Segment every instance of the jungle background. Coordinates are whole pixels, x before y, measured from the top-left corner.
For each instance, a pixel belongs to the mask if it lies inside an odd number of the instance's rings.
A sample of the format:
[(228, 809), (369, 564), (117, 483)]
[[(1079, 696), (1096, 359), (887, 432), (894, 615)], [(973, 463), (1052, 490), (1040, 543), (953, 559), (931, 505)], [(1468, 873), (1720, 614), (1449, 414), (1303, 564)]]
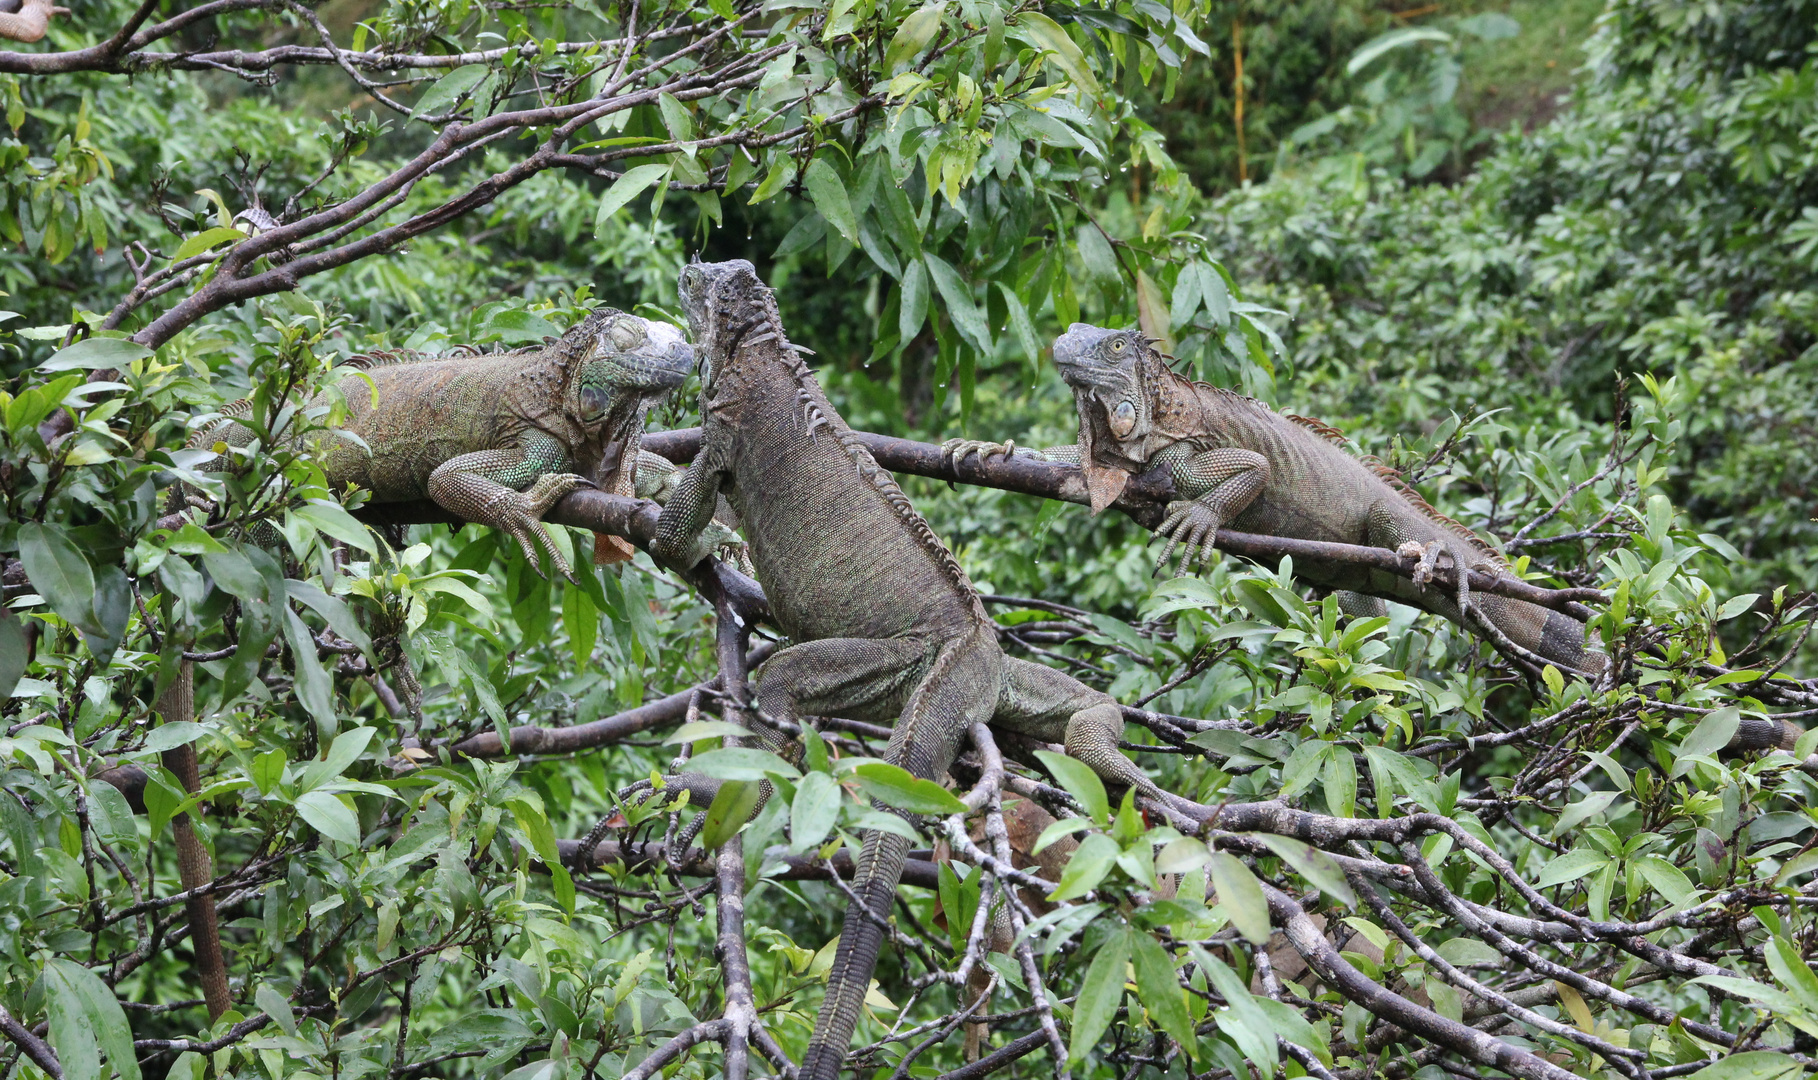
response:
[[(712, 677), (712, 608), (650, 560), (552, 582), (490, 532), (420, 524), (388, 537), (342, 512), (307, 455), (280, 439), (228, 480), (195, 475), (179, 452), (193, 422), (252, 392), (269, 421), (357, 352), (536, 343), (600, 302), (674, 320), (676, 276), (687, 258), (752, 260), (851, 426), (931, 442), (962, 435), (1044, 446), (1072, 441), (1074, 406), (1043, 350), (1070, 320), (1145, 327), (1199, 376), (1337, 426), (1545, 583), (1605, 588), (1603, 636), (1662, 658), (1623, 686), (1526, 677), (1453, 626), (1401, 607), (1387, 620), (1351, 619), (1277, 567), (1228, 558), (1198, 577), (1155, 577), (1148, 534), (1119, 514), (905, 475), (902, 483), (1021, 645), (1134, 705), (1252, 728), (1204, 733), (1189, 753), (1132, 751), (1165, 788), (1209, 804), (1276, 798), (1342, 819), (1444, 814), (1506, 856), (1505, 869), (1431, 835), (1420, 849), (1461, 897), (1540, 908), (1503, 888), (1518, 871), (1560, 907), (1726, 967), (1662, 975), (1602, 938), (1558, 951), (1592, 988), (1524, 967), (1444, 913), (1383, 894), (1452, 966), (1418, 953), (1326, 863), (1249, 850), (1238, 869), (1323, 902), (1336, 940), (1369, 976), (1447, 1017), (1478, 1022), (1579, 1075), (1781, 1077), (1814, 1068), (1811, 781), (1786, 758), (1716, 756), (1739, 716), (1813, 714), (1809, 591), (1818, 587), (1818, 3), (1591, 0), (929, 4), (540, 5), (437, 0), (246, 4), (180, 29), (165, 48), (314, 46), (510, 55), (365, 85), (333, 63), (0, 74), (0, 277), (4, 371), (5, 728), (0, 729), (0, 1072), (39, 1077), (29, 1040), (54, 1048), (64, 1076), (619, 1076), (721, 1008), (710, 894), (649, 867), (552, 867), (559, 845), (615, 813), (614, 791), (667, 766), (666, 729), (567, 756), (409, 761), (401, 752), (515, 724), (584, 725)], [(1483, 1075), (1313, 980), (1270, 990), (1268, 920), (1219, 854), (1063, 782), (1114, 854), (1069, 870), (1073, 913), (1033, 935), (1076, 1076)], [(607, 156), (674, 144), (655, 164), (542, 171), (380, 251), (175, 323), (157, 321), (216, 283), (217, 255), (376, 183), (429, 146), (444, 123), (560, 98), (599, 73), (559, 44), (622, 33), (640, 13), (645, 25), (741, 17), (766, 73), (748, 100), (652, 97), (586, 135)], [(800, 1059), (844, 899), (830, 882), (789, 878), (785, 856), (830, 856), (867, 813), (858, 787), (788, 782), (744, 834), (750, 954), (760, 1011), (783, 1052)], [(964, 1002), (926, 963), (963, 955), (980, 877), (957, 860), (936, 889), (904, 888), (899, 928), (921, 948), (887, 948), (859, 1042), (861, 1075), (942, 1076), (965, 1066), (957, 1034), (905, 1054)], [(877, 72), (877, 128), (819, 130), (716, 160), (704, 138), (803, 85), (857, 111), (851, 68)], [(232, 1007), (212, 1017), (199, 982), (171, 842), (184, 818), (212, 855)], [(404, 190), (393, 217), (441, 207), (519, 150), (509, 138)], [(26, 55), (97, 47), (133, 14), (121, 0), (79, 0)], [(1021, 968), (996, 956), (995, 1047), (1035, 1027)], [(1585, 1037), (1485, 1021), (1460, 968)], [(1175, 875), (1222, 874), (1215, 902), (1156, 893), (1156, 848)], [(154, 714), (185, 649), (195, 661), (193, 721)], [(191, 524), (158, 523), (178, 479), (209, 493), (215, 509)], [(711, 1041), (666, 1064), (667, 1075), (718, 1076), (724, 1063)], [(406, 659), (423, 684), (421, 722), (393, 708)], [(696, 423), (692, 382), (653, 418), (653, 429)], [(125, 764), (150, 776), (135, 807), (100, 775)], [(1058, 1075), (1047, 1046), (1002, 1064), (1003, 1075)], [(199, 793), (159, 764), (187, 745), (201, 765)], [(296, 247), (244, 271), (277, 274)]]

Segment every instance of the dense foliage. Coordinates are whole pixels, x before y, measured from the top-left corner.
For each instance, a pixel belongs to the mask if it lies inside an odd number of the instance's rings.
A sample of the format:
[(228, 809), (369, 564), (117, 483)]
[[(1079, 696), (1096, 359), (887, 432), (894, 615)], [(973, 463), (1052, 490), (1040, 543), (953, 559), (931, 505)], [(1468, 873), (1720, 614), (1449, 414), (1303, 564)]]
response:
[[(821, 869), (881, 822), (870, 796), (921, 809), (936, 888), (906, 887), (853, 1061), (865, 1074), (937, 1076), (963, 1067), (967, 971), (992, 985), (983, 1053), (1014, 1076), (1584, 1075), (1780, 1078), (1805, 1069), (1818, 1031), (1806, 756), (1722, 754), (1743, 719), (1818, 716), (1810, 663), (1818, 266), (1818, 71), (1811, 4), (1615, 0), (1599, 24), (1571, 105), (1550, 125), (1497, 136), (1472, 122), (1459, 82), (1517, 30), (1498, 10), (1405, 19), (1349, 5), (899, 3), (322, 6), (231, 2), (84, 7), (35, 51), (4, 54), (0, 282), (11, 306), (0, 472), (7, 614), (0, 618), (0, 1027), (7, 1075), (346, 1076), (703, 1076), (801, 1058), (845, 898)], [(1049, 885), (990, 870), (951, 797), (887, 781), (875, 732), (829, 720), (802, 767), (741, 765), (779, 790), (741, 834), (743, 877), (703, 856), (616, 861), (568, 838), (663, 839), (666, 816), (615, 794), (721, 737), (712, 605), (649, 559), (549, 581), (508, 541), (476, 527), (369, 526), (361, 494), (331, 490), (297, 431), (340, 422), (340, 408), (300, 409), (339, 361), (370, 348), (536, 343), (603, 302), (665, 318), (688, 254), (754, 258), (854, 428), (1070, 442), (1073, 406), (1041, 351), (1072, 320), (1140, 325), (1204, 377), (1339, 425), (1544, 583), (1603, 588), (1594, 625), (1615, 663), (1604, 681), (1537, 675), (1434, 616), (1352, 617), (1293, 578), (1293, 560), (1160, 581), (1134, 522), (1008, 491), (904, 481), (990, 602), (1010, 651), (1057, 665), (1161, 716), (1129, 748), (1164, 787), (1209, 808), (1194, 819), (1123, 801), (1061, 755), (1008, 746), (1019, 867), (1051, 811), (1064, 866)], [(563, 730), (671, 700), (667, 717), (570, 754), (511, 758), (484, 738), (518, 724)], [(727, 965), (713, 954), (725, 890), (742, 893), (758, 1053), (725, 1026)], [(242, 396), (266, 439), (230, 474), (199, 474), (188, 431)], [(1209, 200), (1187, 180), (1229, 187), (1232, 46), (1248, 37), (1252, 185)], [(1011, 954), (989, 950), (992, 901), (1032, 923)], [(690, 385), (656, 426), (694, 423)], [(184, 895), (197, 841), (213, 868)]]

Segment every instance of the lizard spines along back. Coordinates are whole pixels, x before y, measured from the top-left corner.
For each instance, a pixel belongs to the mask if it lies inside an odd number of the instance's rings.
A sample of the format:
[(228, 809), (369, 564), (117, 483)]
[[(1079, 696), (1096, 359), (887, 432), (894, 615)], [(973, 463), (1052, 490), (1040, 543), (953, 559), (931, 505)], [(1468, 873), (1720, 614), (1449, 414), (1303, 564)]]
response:
[(764, 324), (755, 337), (745, 337), (741, 344), (755, 344), (774, 339), (796, 383), (807, 434), (813, 439), (819, 429), (830, 431), (853, 462), (856, 470), (885, 500), (922, 548), (934, 559), (944, 575), (966, 597), (978, 621), (996, 628), (964, 570), (916, 509), (888, 471), (879, 466), (871, 452), (827, 402), (824, 391), (801, 356), (802, 349), (789, 342), (783, 330), (773, 291), (766, 286), (761, 290)]

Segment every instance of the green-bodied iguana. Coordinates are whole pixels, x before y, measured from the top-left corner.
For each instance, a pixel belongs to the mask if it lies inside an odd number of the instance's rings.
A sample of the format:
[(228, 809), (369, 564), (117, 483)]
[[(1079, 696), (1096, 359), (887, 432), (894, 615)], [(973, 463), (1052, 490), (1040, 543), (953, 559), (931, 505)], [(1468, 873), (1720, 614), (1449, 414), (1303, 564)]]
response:
[[(1056, 670), (1002, 655), (995, 627), (961, 567), (831, 405), (784, 332), (771, 294), (746, 261), (686, 266), (680, 280), (680, 300), (702, 360), (702, 447), (663, 512), (653, 553), (680, 563), (722, 495), (732, 504), (777, 624), (792, 641), (758, 670), (754, 730), (773, 749), (782, 743), (763, 718), (797, 722), (806, 714), (894, 723), (888, 759), (921, 778), (941, 778), (975, 722), (985, 721), (1051, 741), (1064, 741), (1069, 752), (1110, 780), (1165, 797), (1117, 747), (1124, 722), (1116, 701)], [(834, 1080), (856, 1024), (880, 948), (880, 922), (888, 914), (909, 844), (894, 833), (866, 833), (852, 885), (859, 900), (847, 910), (827, 991), (801, 1071), (801, 1080)], [(701, 777), (675, 777), (697, 805), (709, 799), (715, 784)]]
[[(505, 353), (429, 356), (401, 351), (356, 358), (339, 381), (349, 414), (341, 430), (359, 437), (355, 442), (330, 429), (311, 434), (332, 490), (363, 487), (376, 503), (430, 499), (466, 520), (498, 528), (515, 537), (533, 563), (541, 550), (563, 575), (570, 570), (539, 521), (548, 508), (578, 486), (590, 484), (617, 495), (653, 494), (674, 471), (668, 462), (638, 449), (649, 409), (685, 380), (693, 365), (693, 351), (677, 328), (601, 307), (558, 339)], [(248, 447), (256, 434), (236, 420), (251, 411), (245, 400), (224, 407), (220, 419), (201, 428), (188, 440), (191, 448), (221, 447), (223, 455), (199, 467), (202, 472), (229, 468), (227, 449)], [(622, 561), (634, 550), (620, 538), (596, 535), (595, 561)], [(320, 394), (304, 408), (327, 404)]]
[[(1481, 593), (1467, 597), (1473, 619), (1467, 624), (1454, 597), (1425, 584), (1432, 568), (1443, 556), (1456, 567), (1506, 572), (1508, 565), (1496, 548), (1459, 523), (1439, 513), (1392, 470), (1347, 451), (1338, 432), (1319, 421), (1278, 413), (1255, 399), (1178, 375), (1140, 330), (1110, 330), (1077, 322), (1054, 343), (1054, 359), (1075, 397), (1080, 424), (1077, 444), (1024, 453), (1081, 466), (1095, 515), (1116, 500), (1131, 476), (1155, 468), (1166, 468), (1179, 496), (1155, 531), (1168, 539), (1156, 564), (1163, 566), (1177, 545), (1184, 548), (1177, 572), (1213, 555), (1216, 530), (1225, 527), (1267, 535), (1380, 547), (1419, 555), (1422, 564), (1415, 580), (1364, 567), (1296, 565), (1296, 572), (1318, 586), (1406, 602), (1474, 629), (1488, 628), (1540, 662), (1594, 677), (1605, 669), (1608, 657), (1587, 644), (1586, 626), (1567, 615), (1513, 598)], [(1801, 732), (1794, 724), (1749, 720), (1738, 730), (1731, 749), (1791, 748)], [(1014, 452), (1014, 445), (954, 439), (945, 445), (954, 456)]]

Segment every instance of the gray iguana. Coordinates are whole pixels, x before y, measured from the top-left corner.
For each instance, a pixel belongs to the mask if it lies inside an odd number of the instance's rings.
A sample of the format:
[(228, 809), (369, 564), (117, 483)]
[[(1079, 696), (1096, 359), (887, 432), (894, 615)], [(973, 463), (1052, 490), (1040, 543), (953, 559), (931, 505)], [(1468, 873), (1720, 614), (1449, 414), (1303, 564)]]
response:
[[(1316, 420), (1278, 413), (1257, 400), (1176, 374), (1140, 330), (1115, 330), (1075, 323), (1054, 343), (1054, 360), (1075, 396), (1080, 431), (1076, 445), (1022, 453), (1078, 465), (1085, 475), (1094, 515), (1116, 500), (1130, 477), (1152, 468), (1167, 468), (1178, 495), (1155, 531), (1167, 539), (1156, 566), (1164, 566), (1176, 546), (1183, 548), (1177, 572), (1213, 555), (1215, 531), (1223, 527), (1275, 536), (1381, 547), (1421, 555), (1415, 580), (1364, 567), (1296, 566), (1296, 572), (1319, 586), (1409, 603), (1470, 628), (1453, 598), (1424, 585), (1441, 556), (1457, 567), (1508, 571), (1501, 553), (1466, 527), (1436, 511), (1391, 469), (1345, 450), (1339, 432)], [(1531, 603), (1492, 594), (1475, 594), (1468, 601), (1473, 614), (1532, 657), (1592, 677), (1607, 666), (1607, 656), (1587, 645), (1585, 625), (1569, 616)], [(1789, 723), (1750, 720), (1739, 729), (1731, 749), (1792, 748), (1801, 731)], [(1014, 445), (952, 439), (944, 446), (952, 456), (1017, 452)], [(1365, 597), (1340, 597), (1352, 611), (1367, 610)]]
[[(1124, 721), (1115, 700), (1051, 668), (1002, 655), (992, 621), (961, 567), (832, 406), (785, 334), (772, 295), (746, 261), (684, 267), (679, 296), (702, 361), (702, 445), (662, 514), (653, 554), (681, 563), (723, 493), (735, 511), (777, 624), (792, 641), (758, 670), (754, 729), (765, 746), (780, 748), (782, 738), (766, 720), (797, 722), (806, 714), (894, 723), (887, 757), (919, 778), (943, 777), (973, 723), (983, 721), (1066, 745), (1068, 751), (1108, 779), (1166, 798), (1117, 747)], [(866, 833), (852, 884), (859, 900), (847, 909), (829, 984), (801, 1070), (801, 1080), (834, 1080), (856, 1024), (881, 944), (879, 922), (888, 915), (910, 842), (889, 832)], [(698, 806), (710, 801), (716, 782), (687, 774), (674, 779)]]
[[(349, 411), (343, 431), (359, 437), (357, 443), (328, 428), (311, 434), (332, 490), (352, 485), (369, 490), (375, 503), (431, 499), (460, 518), (508, 531), (534, 563), (540, 549), (565, 576), (570, 568), (539, 522), (544, 511), (583, 484), (626, 496), (659, 494), (675, 470), (666, 460), (638, 449), (645, 419), (651, 407), (684, 381), (693, 365), (693, 351), (677, 328), (603, 307), (553, 341), (496, 355), (465, 351), (441, 357), (400, 350), (355, 358), (339, 381)], [(228, 449), (248, 447), (257, 436), (237, 420), (252, 410), (248, 400), (226, 405), (219, 419), (200, 428), (189, 440), (190, 448), (218, 447), (220, 454), (200, 471), (220, 471), (232, 466)], [(595, 562), (630, 559), (634, 549), (620, 538), (596, 534)], [(305, 408), (327, 404), (319, 394)]]

